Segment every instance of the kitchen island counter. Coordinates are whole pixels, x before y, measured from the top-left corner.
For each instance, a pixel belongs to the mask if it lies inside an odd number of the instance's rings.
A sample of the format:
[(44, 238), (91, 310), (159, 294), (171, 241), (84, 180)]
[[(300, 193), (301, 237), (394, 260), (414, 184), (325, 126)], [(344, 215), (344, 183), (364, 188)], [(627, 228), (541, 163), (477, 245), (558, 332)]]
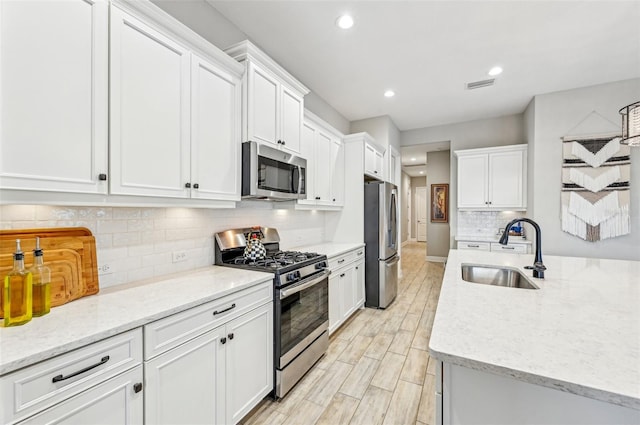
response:
[[(543, 280), (531, 278), (531, 271), (522, 269), (533, 263), (533, 254), (520, 255), (464, 250), (450, 250), (429, 346), (432, 356), (443, 362), (522, 381), (634, 409), (640, 410), (640, 262), (603, 259), (543, 256), (547, 271)], [(470, 283), (462, 280), (461, 267), (462, 263), (516, 267), (541, 289), (531, 290)]]
[(0, 376), (7, 373), (103, 339), (144, 325), (159, 319), (220, 298), (230, 294), (273, 279), (273, 274), (226, 267), (211, 266), (188, 272), (107, 288), (95, 295), (79, 299), (51, 309), (49, 314), (32, 320), (24, 325), (0, 329)]

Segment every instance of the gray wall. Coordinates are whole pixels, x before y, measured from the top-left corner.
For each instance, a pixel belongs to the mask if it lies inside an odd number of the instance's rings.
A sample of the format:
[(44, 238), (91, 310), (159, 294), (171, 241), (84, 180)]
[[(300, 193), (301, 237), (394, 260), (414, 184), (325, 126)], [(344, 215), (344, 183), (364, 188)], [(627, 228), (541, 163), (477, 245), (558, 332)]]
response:
[[(524, 126), (522, 114), (457, 123), (412, 130), (401, 132), (401, 146), (407, 146), (428, 143), (450, 141), (450, 157), (445, 158), (441, 155), (434, 158), (430, 151), (427, 172), (428, 176), (433, 161), (449, 163), (450, 175), (449, 179), (450, 183), (450, 238), (448, 246), (455, 246), (454, 238), (457, 225), (457, 158), (452, 153), (456, 150), (526, 143)], [(428, 232), (429, 245), (431, 242), (431, 236)]]
[[(534, 169), (535, 151), (534, 147), (535, 135), (535, 96), (527, 107), (523, 115), (523, 122), (526, 142), (528, 143), (527, 156), (527, 214), (531, 219), (534, 215), (535, 208), (534, 201), (534, 193), (535, 181), (533, 173)], [(529, 232), (527, 238), (531, 239), (533, 237), (531, 232)]]
[[(450, 151), (428, 152), (427, 169), (427, 179), (428, 215), (430, 218), (430, 210), (432, 203), (430, 186), (433, 184), (440, 184), (445, 183), (450, 185), (449, 222), (454, 215), (456, 210), (452, 207), (450, 171), (450, 164), (449, 159), (450, 155)], [(432, 257), (447, 257), (451, 245), (450, 236), (450, 223), (432, 223), (429, 217), (427, 224), (427, 256)]]
[[(410, 236), (413, 240), (417, 238), (416, 219), (416, 198), (415, 194), (418, 187), (427, 187), (427, 176), (423, 177), (411, 177), (411, 203), (412, 207), (410, 212), (411, 214), (411, 227)], [(429, 237), (428, 228), (427, 229), (427, 242)], [(428, 198), (427, 200), (427, 206), (428, 204)], [(427, 215), (429, 210), (427, 209)]]
[[(222, 50), (234, 44), (250, 38), (243, 31), (221, 14), (204, 0), (150, 0), (155, 4), (211, 43)], [(312, 91), (305, 98), (305, 107), (312, 112), (345, 134), (349, 134), (349, 121), (323, 99)], [(260, 47), (260, 40), (251, 40), (259, 47)]]
[(640, 260), (640, 148), (631, 148), (631, 234), (594, 243), (584, 241), (561, 230), (561, 209), (560, 200), (561, 182), (562, 146), (561, 139), (594, 110), (615, 124), (620, 122), (619, 108), (639, 100), (640, 88), (640, 78), (624, 81), (553, 93), (536, 96), (534, 106), (534, 130), (528, 132), (529, 137), (533, 137), (533, 143), (529, 140), (534, 157), (529, 190), (533, 193), (534, 219), (540, 224), (543, 235), (543, 253), (570, 256)]
[(411, 177), (407, 174), (401, 171), (401, 186), (400, 190), (401, 192), (400, 196), (401, 204), (401, 211), (400, 215), (401, 219), (401, 242), (405, 242), (409, 238), (410, 230), (410, 225), (407, 225), (410, 216), (410, 212), (408, 208), (408, 200), (410, 196), (411, 190)]

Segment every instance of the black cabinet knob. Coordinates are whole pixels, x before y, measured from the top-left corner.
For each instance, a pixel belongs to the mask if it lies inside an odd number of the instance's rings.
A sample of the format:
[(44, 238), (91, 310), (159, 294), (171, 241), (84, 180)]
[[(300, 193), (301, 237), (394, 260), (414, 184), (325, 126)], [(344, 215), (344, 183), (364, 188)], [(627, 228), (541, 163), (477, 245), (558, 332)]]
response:
[(278, 145), (279, 144), (283, 144), (284, 143), (280, 140), (277, 140)]
[(140, 393), (138, 392), (142, 391), (143, 386), (142, 383), (135, 383), (133, 386), (134, 392), (136, 393)]
[(286, 143), (283, 139), (282, 144), (285, 145), (286, 145)]
[(185, 188), (191, 188), (191, 183), (185, 183)]
[(197, 183), (196, 182), (193, 186), (194, 189), (199, 189), (199, 184)]
[(99, 173), (98, 179), (101, 181), (106, 181), (107, 179), (107, 174), (101, 173), (100, 175)]
[(229, 340), (233, 340), (234, 337), (234, 333), (232, 333), (228, 334), (228, 336)]
[(220, 341), (222, 344), (226, 344), (227, 340), (227, 338), (226, 337), (222, 337), (220, 340)]
[(336, 202), (336, 198), (333, 198), (333, 202)]

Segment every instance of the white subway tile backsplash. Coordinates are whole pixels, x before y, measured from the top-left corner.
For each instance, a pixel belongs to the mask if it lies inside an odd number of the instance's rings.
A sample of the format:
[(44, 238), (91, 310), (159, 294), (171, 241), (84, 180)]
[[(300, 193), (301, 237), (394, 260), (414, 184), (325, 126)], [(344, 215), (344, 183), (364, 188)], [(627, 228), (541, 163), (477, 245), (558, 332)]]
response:
[(457, 236), (485, 236), (496, 235), (500, 229), (504, 229), (507, 223), (513, 219), (526, 216), (526, 212), (496, 211), (458, 211)]
[[(287, 248), (323, 242), (325, 235), (325, 212), (272, 209), (272, 204), (265, 202), (243, 202), (235, 209), (145, 208), (31, 206), (0, 205), (0, 229), (50, 227), (88, 227), (96, 238), (98, 265), (110, 264), (112, 272), (99, 277), (102, 288), (207, 266), (214, 263), (214, 233), (232, 228), (259, 225), (277, 228), (280, 232), (282, 248)], [(172, 253), (178, 250), (187, 251), (188, 261), (172, 263)]]

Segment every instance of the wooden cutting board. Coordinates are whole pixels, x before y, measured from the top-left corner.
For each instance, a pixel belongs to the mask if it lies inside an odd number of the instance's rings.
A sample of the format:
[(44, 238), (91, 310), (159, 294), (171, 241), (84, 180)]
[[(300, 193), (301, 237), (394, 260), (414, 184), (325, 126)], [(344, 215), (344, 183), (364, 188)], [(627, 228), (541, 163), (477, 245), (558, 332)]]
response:
[[(51, 250), (47, 250), (44, 259), (45, 265), (49, 267), (51, 271), (51, 306), (55, 307), (79, 298), (83, 296), (83, 291), (82, 276), (80, 272), (82, 269), (82, 261), (80, 256), (76, 251), (69, 249), (55, 249)], [(0, 255), (0, 275), (5, 276), (13, 267), (13, 254), (4, 253)], [(27, 269), (31, 267), (33, 262), (33, 255), (25, 254), (25, 266)], [(2, 315), (0, 307), (0, 316)]]
[[(65, 269), (71, 273), (57, 279), (74, 279), (73, 284), (69, 283), (69, 287), (78, 288), (72, 290), (67, 302), (85, 296), (99, 293), (99, 282), (97, 268), (97, 258), (94, 237), (89, 229), (82, 227), (67, 228), (17, 229), (0, 231), (0, 254), (12, 254), (15, 249), (15, 239), (21, 239), (22, 248), (25, 253), (25, 259), (30, 263), (32, 257), (31, 253), (35, 246), (35, 240), (36, 236), (40, 237), (40, 243), (43, 250), (45, 263), (56, 258), (54, 252), (68, 250), (75, 252), (80, 259), (80, 264), (74, 263), (79, 276), (75, 279), (73, 272), (69, 270), (69, 266), (59, 266), (60, 270)], [(65, 297), (61, 295), (57, 302), (61, 301)], [(57, 283), (61, 289), (63, 283)], [(52, 307), (53, 303), (53, 286), (52, 288)], [(65, 253), (67, 257), (71, 254)], [(73, 261), (67, 258), (72, 263)]]

